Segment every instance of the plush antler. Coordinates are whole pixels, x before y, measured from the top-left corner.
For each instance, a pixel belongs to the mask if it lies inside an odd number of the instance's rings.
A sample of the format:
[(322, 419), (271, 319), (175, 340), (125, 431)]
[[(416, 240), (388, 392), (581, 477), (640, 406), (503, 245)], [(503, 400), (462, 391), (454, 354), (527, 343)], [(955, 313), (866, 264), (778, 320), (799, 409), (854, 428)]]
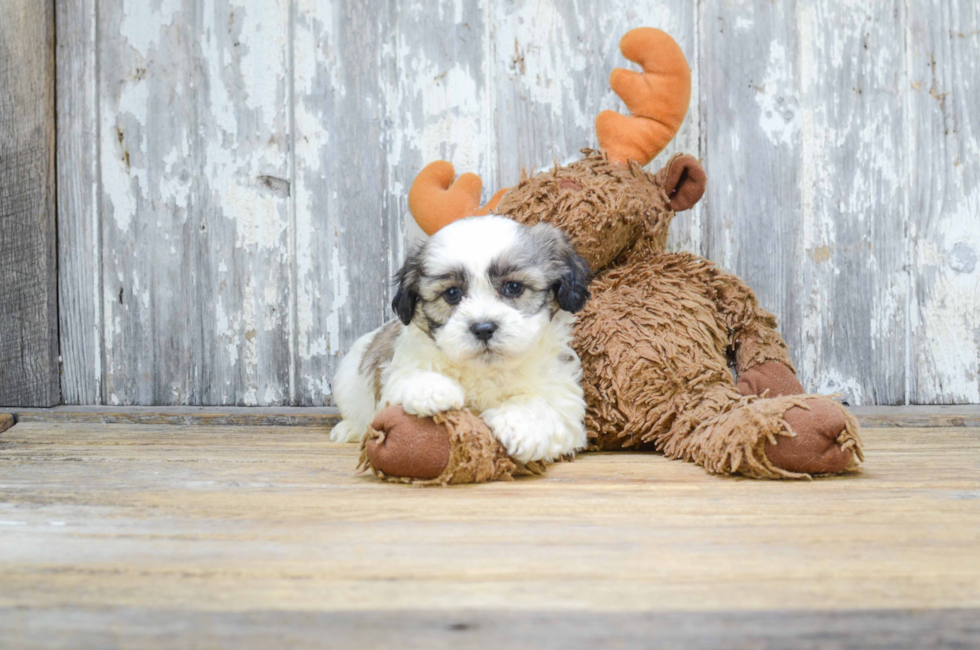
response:
[(647, 27), (630, 30), (620, 41), (620, 48), (624, 57), (642, 66), (642, 73), (617, 68), (610, 74), (610, 86), (625, 103), (632, 115), (627, 116), (611, 111), (602, 111), (596, 119), (596, 129), (600, 148), (607, 152), (610, 160), (625, 164), (630, 158), (644, 165), (662, 151), (678, 131), (687, 111), (690, 99), (691, 85), (690, 69), (683, 53), (675, 41), (663, 31)]
[(441, 160), (430, 163), (418, 174), (409, 192), (409, 208), (419, 226), (430, 236), (440, 229), (455, 220), (470, 216), (487, 214), (496, 207), (506, 190), (499, 190), (487, 204), (481, 208), (479, 202), (482, 190), (482, 180), (474, 173), (465, 173), (456, 178), (455, 171), (451, 163)]

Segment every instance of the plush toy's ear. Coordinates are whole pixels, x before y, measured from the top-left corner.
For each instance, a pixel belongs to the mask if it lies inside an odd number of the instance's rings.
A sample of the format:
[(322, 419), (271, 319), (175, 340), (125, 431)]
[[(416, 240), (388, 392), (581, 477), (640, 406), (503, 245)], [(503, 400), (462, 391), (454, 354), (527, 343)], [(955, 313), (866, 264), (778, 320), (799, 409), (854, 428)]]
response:
[(411, 323), (419, 297), (418, 286), (421, 274), (422, 258), (422, 246), (418, 246), (410, 253), (405, 262), (396, 275), (397, 290), (392, 302), (392, 307), (403, 324), (407, 325)]
[(656, 176), (661, 183), (669, 199), (669, 207), (675, 212), (683, 211), (692, 208), (703, 196), (706, 186), (707, 179), (706, 174), (697, 160), (690, 155), (682, 154), (676, 154)]

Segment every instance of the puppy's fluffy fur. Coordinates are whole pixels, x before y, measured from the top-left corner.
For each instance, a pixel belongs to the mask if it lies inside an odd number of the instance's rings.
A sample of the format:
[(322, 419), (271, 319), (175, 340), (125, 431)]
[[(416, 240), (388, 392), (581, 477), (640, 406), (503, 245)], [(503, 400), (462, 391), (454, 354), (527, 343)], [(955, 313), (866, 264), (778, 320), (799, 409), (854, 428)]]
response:
[(399, 318), (360, 338), (341, 362), (333, 382), (334, 395), (344, 420), (330, 434), (335, 441), (361, 440), (378, 409), (400, 403), (407, 413), (423, 416), (465, 407), (480, 415), (513, 458), (523, 461), (552, 460), (586, 447), (581, 362), (570, 346), (574, 316), (588, 300), (589, 267), (558, 229), (543, 223), (528, 228), (502, 216), (468, 217), (447, 226), (413, 251), (398, 274), (398, 289), (392, 305)]

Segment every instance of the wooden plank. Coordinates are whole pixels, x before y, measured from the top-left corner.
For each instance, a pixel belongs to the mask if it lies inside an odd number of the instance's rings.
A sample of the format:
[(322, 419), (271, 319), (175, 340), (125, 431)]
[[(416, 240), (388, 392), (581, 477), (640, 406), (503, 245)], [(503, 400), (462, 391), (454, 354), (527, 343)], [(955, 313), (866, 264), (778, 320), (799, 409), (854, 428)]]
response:
[(5, 552), (0, 560), (0, 608), (105, 612), (119, 608), (164, 611), (432, 612), (449, 618), (463, 611), (616, 613), (924, 610), (980, 607), (980, 454), (978, 429), (946, 429), (940, 436), (913, 429), (867, 430), (868, 464), (860, 475), (807, 482), (734, 480), (708, 476), (698, 467), (649, 454), (596, 453), (552, 467), (545, 478), (427, 491), (353, 474), (357, 446), (333, 444), (319, 428), (250, 428), (20, 423), (3, 434), (0, 447), (4, 470), (0, 507)]
[(800, 212), (781, 211), (780, 218), (795, 220), (801, 225), (801, 237), (788, 252), (795, 262), (802, 349), (795, 350), (802, 382), (813, 392), (840, 393), (847, 404), (904, 404), (906, 387), (907, 259), (906, 205), (903, 200), (907, 175), (906, 139), (905, 55), (901, 0), (833, 0), (800, 4), (797, 13), (799, 60), (801, 141), (796, 162), (802, 195)]
[(326, 637), (334, 650), (396, 647), (408, 649), (533, 647), (548, 650), (613, 647), (618, 648), (716, 650), (804, 647), (810, 650), (834, 650), (845, 647), (886, 650), (964, 648), (975, 646), (979, 610), (884, 610), (849, 612), (746, 612), (700, 613), (605, 612), (587, 617), (580, 612), (518, 611), (400, 612), (333, 612), (264, 610), (244, 612), (223, 612), (122, 608), (83, 610), (66, 608), (23, 610), (3, 607), (0, 611), (0, 632), (11, 650), (23, 648), (64, 648), (74, 650), (101, 650), (108, 647), (138, 647), (144, 649), (183, 647), (235, 648), (243, 650), (273, 647), (321, 648)]
[(54, 5), (26, 0), (13, 0), (0, 3), (0, 180), (0, 314), (0, 405), (49, 406), (60, 402), (58, 355), (57, 274), (56, 239)]
[(280, 404), (289, 402), (289, 254), (287, 248), (289, 177), (288, 73), (287, 66), (289, 13), (286, 0), (266, 0), (243, 7), (204, 0), (180, 7), (173, 3), (140, 6), (100, 3), (99, 26), (103, 203), (105, 350), (105, 401), (110, 404)]
[[(701, 98), (704, 166), (709, 179), (703, 205), (705, 255), (725, 270), (739, 275), (754, 289), (763, 307), (775, 313), (794, 362), (802, 372), (805, 343), (802, 314), (807, 295), (797, 281), (799, 266), (807, 260), (799, 249), (802, 238), (802, 179), (799, 158), (802, 142), (802, 84), (798, 64), (799, 48), (795, 2), (762, 3), (751, 1), (707, 0), (701, 4), (700, 30)], [(801, 376), (805, 388), (815, 387), (814, 377)]]
[(980, 266), (976, 265), (980, 249), (980, 93), (976, 80), (980, 75), (980, 5), (974, 2), (914, 0), (908, 4), (907, 22), (909, 105), (909, 182), (911, 187), (909, 217), (912, 296), (909, 400), (913, 403), (980, 403)]
[(58, 274), (60, 341), (62, 364), (61, 390), (63, 403), (71, 404), (102, 404), (102, 296), (100, 216), (98, 82), (96, 75), (96, 0), (67, 0), (55, 3), (57, 34), (57, 124)]
[(776, 313), (803, 384), (813, 392), (840, 393), (848, 404), (892, 404), (905, 402), (907, 298), (907, 262), (902, 191), (905, 186), (903, 44), (900, 1), (882, 0), (877, 2), (761, 3), (707, 2), (702, 23), (703, 110), (707, 148), (706, 246), (709, 258), (744, 278), (756, 291), (762, 305)]
[(307, 0), (296, 3), (293, 30), (294, 84), (292, 106), (295, 134), (295, 295), (293, 320), (295, 357), (294, 402), (309, 405), (332, 404), (329, 382), (341, 357), (358, 337), (381, 325), (391, 314), (386, 302), (386, 286), (389, 280), (385, 185), (385, 102), (383, 82), (382, 53), (390, 38), (387, 4), (382, 2)]
[(132, 5), (100, 1), (97, 6), (96, 56), (98, 80), (100, 209), (103, 330), (103, 404), (171, 403), (198, 399), (203, 351), (200, 307), (202, 300), (199, 235), (205, 234), (204, 214), (198, 209), (203, 173), (195, 126), (196, 106), (193, 11), (181, 12), (173, 4), (149, 5), (141, 13)]
[(159, 424), (189, 426), (225, 426), (248, 427), (288, 426), (325, 427), (329, 430), (341, 420), (337, 407), (220, 407), (206, 406), (198, 407), (184, 406), (164, 407), (142, 406), (114, 407), (88, 407), (64, 406), (46, 409), (15, 409), (12, 416), (19, 422), (99, 423), (106, 424)]
[[(496, 3), (492, 5), (489, 29), (493, 56), (491, 60), (492, 88), (488, 90), (496, 106), (496, 118), (493, 123), (498, 155), (496, 188), (515, 184), (522, 170), (546, 169), (580, 157), (579, 149), (596, 146), (594, 122), (601, 98), (610, 93), (606, 80), (609, 70), (604, 68), (605, 60), (616, 61), (616, 65), (626, 65), (618, 54), (617, 39), (606, 30), (621, 29), (621, 20), (596, 20), (597, 10), (588, 3), (551, 1), (530, 3)], [(602, 12), (616, 17), (621, 3), (612, 2)]]
[[(98, 406), (60, 406), (52, 408), (19, 408), (11, 411), (18, 422), (60, 422), (64, 423), (149, 424), (256, 426), (333, 426), (341, 419), (337, 407), (291, 407), (131, 406), (116, 407)], [(935, 429), (971, 427), (980, 429), (980, 405), (953, 405), (949, 406), (859, 406), (850, 408), (863, 428), (904, 428)], [(943, 431), (933, 431), (940, 436)]]
[(863, 428), (896, 427), (926, 428), (931, 427), (980, 427), (980, 405), (956, 405), (942, 406), (930, 405), (928, 406), (868, 406), (850, 407), (851, 411), (858, 419)]
[(197, 131), (202, 137), (204, 178), (201, 210), (207, 228), (201, 235), (200, 272), (205, 293), (202, 297), (203, 369), (198, 400), (175, 399), (168, 403), (280, 405), (291, 403), (291, 340), (288, 321), (292, 302), (290, 229), (291, 143), (290, 0), (270, 0), (227, 4), (220, 0), (199, 0), (202, 21), (196, 26), (201, 58), (194, 62), (203, 75), (195, 82), (211, 89), (209, 94), (198, 93)]

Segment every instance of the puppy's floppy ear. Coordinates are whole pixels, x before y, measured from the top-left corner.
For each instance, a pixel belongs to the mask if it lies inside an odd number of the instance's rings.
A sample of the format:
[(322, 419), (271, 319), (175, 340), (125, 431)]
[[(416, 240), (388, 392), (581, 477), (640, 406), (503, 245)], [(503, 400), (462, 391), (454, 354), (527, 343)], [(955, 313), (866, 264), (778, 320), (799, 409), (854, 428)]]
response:
[(418, 286), (421, 273), (423, 254), (423, 246), (417, 246), (411, 251), (402, 267), (398, 271), (395, 278), (397, 289), (391, 306), (403, 324), (407, 325), (411, 323), (419, 297)]
[(564, 267), (564, 271), (555, 288), (557, 301), (561, 309), (573, 313), (581, 311), (590, 297), (588, 286), (592, 278), (591, 271), (586, 260), (577, 253), (567, 238), (563, 237), (564, 248), (561, 252), (560, 259)]
[(541, 222), (532, 227), (532, 237), (544, 239), (550, 252), (556, 278), (552, 286), (560, 309), (573, 313), (581, 312), (590, 296), (588, 286), (592, 278), (592, 273), (586, 260), (578, 254), (565, 233), (553, 226)]

